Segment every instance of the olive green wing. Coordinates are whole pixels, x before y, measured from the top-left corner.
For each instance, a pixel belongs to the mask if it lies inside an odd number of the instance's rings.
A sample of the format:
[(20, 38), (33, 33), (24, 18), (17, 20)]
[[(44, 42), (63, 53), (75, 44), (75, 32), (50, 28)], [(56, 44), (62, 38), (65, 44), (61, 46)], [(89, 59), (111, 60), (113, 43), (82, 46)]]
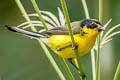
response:
[[(43, 34), (50, 35), (54, 35), (61, 34), (68, 35), (69, 33), (67, 26), (68, 25), (64, 25), (64, 26), (54, 28), (48, 31), (43, 32)], [(83, 29), (80, 27), (80, 21), (75, 21), (77, 22), (73, 22), (71, 23), (73, 34), (77, 34), (81, 32), (80, 31)]]

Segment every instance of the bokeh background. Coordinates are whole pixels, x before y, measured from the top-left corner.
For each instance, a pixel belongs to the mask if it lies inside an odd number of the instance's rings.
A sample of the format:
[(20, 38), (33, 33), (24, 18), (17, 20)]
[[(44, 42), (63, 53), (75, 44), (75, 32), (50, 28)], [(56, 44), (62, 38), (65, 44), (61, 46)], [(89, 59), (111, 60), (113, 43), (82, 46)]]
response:
[[(15, 0), (1, 0), (0, 3), (0, 80), (59, 80), (59, 78), (49, 61), (40, 46), (37, 41), (21, 35), (15, 34), (6, 30), (3, 25), (7, 25), (16, 26), (21, 23), (25, 21), (15, 2)], [(101, 80), (112, 80), (118, 63), (120, 59), (120, 35), (116, 35), (113, 40), (106, 45), (101, 49), (101, 57), (100, 55), (101, 63)], [(103, 10), (103, 20), (104, 18), (103, 24), (105, 24), (108, 20), (112, 18), (112, 22), (109, 26), (109, 28), (117, 24), (120, 24), (120, 0), (103, 0), (103, 5), (104, 3)], [(85, 17), (82, 5), (80, 0), (66, 0), (68, 8), (71, 21), (75, 21), (83, 19)], [(58, 16), (57, 6), (61, 8), (60, 1), (61, 0), (36, 0), (40, 10), (44, 10), (49, 11), (53, 13), (57, 16)], [(81, 58), (81, 62), (83, 66), (85, 72), (87, 76), (87, 80), (92, 80), (91, 60), (90, 55), (91, 54), (89, 54), (82, 57)], [(90, 16), (92, 18), (98, 19), (98, 0), (86, 0), (89, 8)], [(21, 0), (25, 8), (28, 13), (33, 13), (35, 12), (30, 0)], [(62, 66), (57, 55), (52, 52), (51, 53), (60, 67), (61, 68), (62, 68)], [(73, 74), (77, 77), (79, 77), (76, 72), (74, 68), (70, 65), (70, 68), (72, 68)], [(65, 69), (61, 69), (63, 73), (66, 74), (64, 70)], [(120, 31), (120, 28), (116, 29)], [(70, 79), (67, 77), (66, 75), (67, 79)], [(120, 80), (120, 76), (119, 79)]]

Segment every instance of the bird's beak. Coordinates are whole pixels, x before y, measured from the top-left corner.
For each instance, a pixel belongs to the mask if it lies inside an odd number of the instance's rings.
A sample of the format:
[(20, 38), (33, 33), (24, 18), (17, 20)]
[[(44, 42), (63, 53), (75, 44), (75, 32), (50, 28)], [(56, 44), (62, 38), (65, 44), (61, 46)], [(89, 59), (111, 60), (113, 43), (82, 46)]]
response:
[(104, 31), (105, 31), (105, 28), (101, 26), (102, 27), (98, 27), (96, 28), (99, 32)]

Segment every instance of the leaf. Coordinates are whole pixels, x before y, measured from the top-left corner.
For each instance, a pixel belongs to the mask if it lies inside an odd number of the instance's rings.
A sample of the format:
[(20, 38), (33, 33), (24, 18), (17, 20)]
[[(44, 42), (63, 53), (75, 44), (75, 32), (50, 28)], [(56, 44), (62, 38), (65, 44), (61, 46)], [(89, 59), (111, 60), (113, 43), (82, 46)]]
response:
[[(43, 27), (42, 22), (40, 21), (31, 21), (29, 22), (25, 22), (17, 26), (18, 27), (20, 27), (25, 26), (23, 27), (24, 29), (29, 27), (32, 26), (38, 26)], [(53, 26), (47, 23), (46, 24), (50, 30), (51, 28), (52, 30)]]
[(37, 32), (41, 32), (40, 33), (47, 30), (44, 29), (42, 29)]
[[(41, 24), (30, 24), (26, 26), (23, 27), (23, 29), (30, 28), (28, 27), (34, 26), (38, 26), (43, 27), (43, 26), (42, 22)], [(48, 28), (48, 29), (52, 29), (54, 27), (52, 26), (51, 25), (46, 23), (46, 24)]]
[(104, 26), (105, 30), (106, 29), (112, 20), (111, 18)]
[(50, 12), (46, 11), (41, 11), (41, 13), (48, 15), (50, 18), (51, 16), (52, 21), (53, 20), (59, 27), (60, 25), (59, 21), (55, 15)]
[(37, 24), (41, 24), (41, 21), (31, 21), (29, 22), (25, 22), (17, 26), (17, 27), (21, 27), (29, 24), (35, 24), (33, 23)]
[(105, 38), (105, 40), (107, 40), (112, 37), (118, 34), (120, 34), (120, 31), (116, 31), (118, 32), (114, 32)]
[(59, 7), (58, 8), (59, 17), (61, 25), (65, 25), (65, 18), (63, 13)]
[[(103, 27), (106, 29), (112, 20), (111, 18)], [(103, 37), (103, 35), (104, 31), (102, 32), (101, 33), (101, 37)]]
[(112, 40), (112, 38), (105, 41), (102, 41), (101, 43), (101, 47), (105, 45), (107, 43)]
[(115, 29), (120, 26), (120, 24), (117, 25), (109, 29), (106, 33), (103, 38), (103, 40)]
[[(51, 24), (55, 27), (57, 27), (56, 23), (50, 18), (48, 16), (42, 15), (43, 19)], [(29, 16), (33, 16), (34, 18), (34, 16), (39, 17), (38, 14), (29, 14)]]

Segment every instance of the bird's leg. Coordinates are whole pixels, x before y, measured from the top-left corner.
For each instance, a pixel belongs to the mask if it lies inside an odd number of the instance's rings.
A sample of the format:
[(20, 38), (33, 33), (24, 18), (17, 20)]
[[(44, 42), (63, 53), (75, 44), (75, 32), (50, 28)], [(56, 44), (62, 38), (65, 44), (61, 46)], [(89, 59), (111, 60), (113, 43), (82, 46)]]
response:
[(80, 69), (72, 62), (72, 58), (68, 58), (68, 61), (78, 70)]
[(83, 73), (84, 74), (80, 74), (79, 69), (72, 61), (72, 58), (68, 58), (68, 61), (77, 69), (79, 73), (81, 78), (83, 79), (87, 76)]
[(61, 47), (57, 47), (56, 50), (59, 51), (60, 51), (71, 46), (73, 50), (78, 48), (78, 45), (76, 44), (73, 46), (73, 48), (72, 45), (73, 44), (68, 44), (70, 45), (67, 45), (63, 47), (59, 48)]
[[(81, 78), (84, 79), (85, 79), (86, 76), (83, 72), (82, 75), (79, 71), (79, 68), (72, 62), (72, 58), (69, 58), (68, 61), (77, 69), (79, 73)], [(78, 48), (78, 45), (76, 43), (72, 48), (73, 50)]]
[(63, 48), (57, 47), (56, 50), (59, 51), (60, 51), (64, 49), (72, 46), (72, 44), (69, 44), (69, 45), (62, 47)]
[(76, 43), (72, 48), (73, 50), (78, 48), (78, 45)]

